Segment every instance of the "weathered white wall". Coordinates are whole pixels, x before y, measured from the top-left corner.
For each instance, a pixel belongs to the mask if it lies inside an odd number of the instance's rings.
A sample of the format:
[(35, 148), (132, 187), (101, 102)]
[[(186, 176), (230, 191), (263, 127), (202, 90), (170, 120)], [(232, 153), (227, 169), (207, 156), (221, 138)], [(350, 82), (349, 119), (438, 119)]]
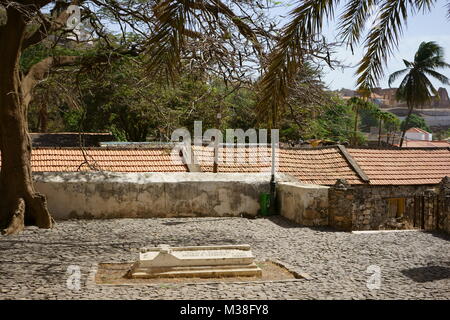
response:
[(328, 225), (328, 191), (329, 187), (317, 185), (303, 184), (295, 182), (281, 182), (277, 184), (277, 191), (278, 209), (280, 214), (290, 220), (305, 226), (324, 226)]
[(432, 133), (428, 134), (416, 132), (406, 132), (405, 135), (405, 137), (409, 140), (429, 141), (432, 141)]
[(256, 215), (259, 209), (259, 193), (269, 191), (270, 174), (200, 173), (123, 173), (88, 172), (52, 173), (34, 173), (34, 178), (37, 190), (47, 196), (49, 209), (55, 219), (82, 218), (169, 217), (210, 216), (238, 216), (242, 214)]

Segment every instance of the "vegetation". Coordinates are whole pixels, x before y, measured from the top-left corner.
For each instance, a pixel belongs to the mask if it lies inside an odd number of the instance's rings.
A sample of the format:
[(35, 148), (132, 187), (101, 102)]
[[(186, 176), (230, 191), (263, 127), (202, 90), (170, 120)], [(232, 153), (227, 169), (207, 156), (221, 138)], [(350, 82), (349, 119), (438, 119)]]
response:
[[(225, 2), (214, 0), (148, 0), (79, 0), (81, 27), (72, 25), (71, 1), (30, 0), (26, 1), (0, 0), (0, 111), (0, 144), (2, 169), (0, 176), (0, 229), (7, 234), (19, 232), (27, 224), (50, 229), (54, 222), (47, 208), (45, 196), (37, 193), (32, 182), (31, 149), (28, 128), (41, 131), (112, 131), (119, 140), (140, 141), (147, 139), (168, 140), (172, 129), (183, 126), (192, 128), (194, 120), (202, 120), (204, 128), (217, 127), (221, 128), (280, 127), (282, 140), (293, 142), (309, 139), (362, 143), (364, 138), (360, 131), (359, 115), (372, 108), (362, 99), (346, 103), (328, 92), (319, 78), (323, 65), (337, 65), (332, 56), (333, 48), (339, 44), (328, 43), (320, 35), (324, 21), (333, 17), (338, 1), (326, 0), (304, 0), (292, 13), (293, 20), (280, 30), (275, 20), (266, 13), (274, 3), (260, 0), (230, 0)], [(407, 11), (429, 10), (435, 1), (367, 0), (348, 0), (340, 19), (341, 37), (351, 48), (361, 40), (365, 23), (373, 15), (377, 15), (375, 25), (369, 32), (365, 55), (358, 68), (358, 85), (365, 98), (383, 73), (383, 64), (397, 43)], [(394, 129), (398, 124), (384, 113), (372, 113), (380, 127)]]
[[(322, 32), (323, 25), (334, 18), (338, 4), (342, 5), (343, 1), (333, 0), (303, 0), (291, 13), (291, 20), (284, 28), (278, 41), (269, 58), (268, 66), (260, 82), (261, 93), (258, 105), (259, 115), (268, 121), (275, 121), (279, 111), (283, 109), (289, 96), (288, 88), (298, 71), (303, 68), (305, 61), (304, 57), (310, 55), (326, 64), (332, 65), (334, 61), (330, 57), (330, 49), (323, 43)], [(436, 0), (407, 1), (403, 0), (346, 0), (342, 14), (338, 17), (339, 25), (339, 39), (352, 49), (363, 42), (365, 46), (364, 55), (358, 65), (357, 72), (357, 84), (359, 89), (369, 94), (371, 89), (377, 86), (384, 73), (384, 65), (397, 46), (409, 13), (428, 12), (436, 2)], [(369, 21), (373, 21), (374, 17), (374, 22), (366, 35), (365, 31)]]
[(403, 132), (409, 129), (414, 127), (422, 129), (426, 131), (431, 132), (430, 128), (428, 126), (423, 118), (413, 113), (412, 115), (411, 113), (409, 120), (406, 119), (401, 122), (401, 126), (400, 127), (402, 131)]
[[(32, 181), (30, 140), (27, 134), (28, 124), (27, 113), (36, 88), (54, 72), (63, 69), (67, 72), (61, 79), (73, 77), (77, 79), (71, 89), (66, 90), (67, 106), (71, 107), (67, 121), (73, 124), (80, 122), (75, 107), (83, 107), (82, 102), (86, 99), (81, 80), (90, 74), (106, 72), (114, 62), (124, 58), (139, 58), (148, 66), (147, 75), (150, 79), (162, 78), (163, 74), (169, 75), (171, 80), (175, 79), (177, 73), (189, 66), (189, 73), (196, 71), (222, 79), (225, 85), (240, 86), (251, 83), (251, 74), (260, 67), (258, 59), (265, 56), (261, 40), (267, 39), (268, 44), (273, 36), (271, 28), (261, 10), (264, 6), (255, 6), (253, 2), (234, 0), (227, 4), (216, 1), (168, 1), (82, 0), (76, 2), (80, 11), (79, 19), (84, 23), (85, 31), (73, 24), (72, 12), (68, 11), (71, 1), (52, 1), (40, 0), (20, 1), (0, 0), (0, 57), (1, 63), (0, 78), (0, 142), (2, 168), (0, 178), (0, 228), (3, 233), (10, 234), (21, 231), (26, 223), (43, 228), (51, 228), (54, 222), (47, 208), (45, 196), (36, 192)], [(128, 134), (130, 138), (142, 138), (147, 124), (141, 122), (143, 100), (135, 100), (136, 108), (125, 114), (128, 120), (137, 122), (136, 128), (125, 128), (121, 119), (124, 115), (122, 96), (116, 95), (107, 99), (115, 101), (107, 106), (116, 128)], [(47, 125), (45, 107), (41, 108), (43, 117), (38, 125), (45, 129)], [(139, 92), (139, 88), (134, 88), (135, 93), (120, 85), (121, 94), (132, 95)], [(39, 51), (43, 55), (31, 54), (21, 59), (22, 55), (27, 49)], [(121, 31), (112, 34), (107, 30), (110, 25)], [(38, 49), (40, 45), (48, 48), (47, 52)], [(79, 43), (83, 54), (71, 51), (79, 49)], [(82, 119), (91, 120), (83, 114)], [(123, 128), (117, 128), (120, 122)]]
[(428, 78), (430, 76), (445, 84), (450, 84), (450, 80), (442, 74), (436, 71), (436, 69), (445, 68), (450, 68), (450, 65), (444, 61), (444, 55), (443, 48), (434, 42), (422, 42), (419, 47), (412, 62), (403, 59), (406, 68), (395, 72), (389, 76), (389, 87), (396, 79), (405, 74), (405, 75), (396, 93), (397, 100), (406, 102), (408, 109), (408, 113), (402, 128), (402, 133), (400, 142), (400, 146), (402, 146), (406, 130), (409, 128), (409, 123), (413, 109), (421, 106), (431, 101), (432, 98), (439, 94)]

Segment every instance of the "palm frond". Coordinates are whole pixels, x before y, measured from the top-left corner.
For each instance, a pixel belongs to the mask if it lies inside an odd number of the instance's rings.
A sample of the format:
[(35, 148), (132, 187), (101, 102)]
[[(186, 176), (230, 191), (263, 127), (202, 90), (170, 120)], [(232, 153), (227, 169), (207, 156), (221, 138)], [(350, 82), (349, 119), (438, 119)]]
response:
[(397, 79), (399, 77), (405, 73), (408, 72), (409, 69), (404, 69), (397, 71), (393, 73), (389, 76), (388, 83), (389, 87), (391, 87), (392, 83), (394, 83)]
[(368, 35), (366, 45), (366, 52), (359, 64), (357, 70), (358, 77), (357, 81), (358, 87), (371, 88), (376, 87), (380, 78), (384, 75), (384, 66), (389, 56), (391, 56), (394, 50), (398, 45), (399, 39), (403, 32), (403, 26), (406, 22), (408, 15), (408, 10), (422, 10), (424, 13), (430, 9), (435, 0), (418, 0), (414, 1), (394, 0), (383, 0), (380, 5), (381, 6), (376, 24), (371, 30)]
[(411, 62), (404, 59), (403, 58), (404, 65), (408, 68), (414, 67), (412, 66), (415, 65)]
[(373, 88), (378, 84), (378, 80), (383, 76), (383, 64), (385, 64), (387, 59), (392, 53), (394, 47), (398, 45), (399, 38), (402, 33), (403, 24), (407, 17), (407, 5), (408, 1), (398, 0), (386, 0), (382, 6), (377, 23), (369, 33), (367, 40), (366, 47), (367, 51), (358, 65), (357, 73), (359, 74), (357, 81), (358, 86), (366, 88)]
[(154, 9), (155, 15), (158, 19), (156, 27), (155, 33), (148, 41), (146, 53), (148, 58), (147, 65), (148, 71), (153, 75), (162, 72), (169, 80), (173, 81), (176, 77), (180, 68), (180, 54), (184, 45), (185, 37), (184, 31), (186, 30), (186, 26), (191, 20), (190, 14), (188, 6), (169, 0), (165, 0), (156, 5)]
[(450, 65), (445, 62), (444, 53), (444, 48), (440, 46), (434, 42), (422, 42), (415, 56), (415, 64), (422, 68), (427, 68), (431, 69), (436, 68), (449, 68)]
[(269, 64), (258, 85), (260, 93), (257, 108), (258, 117), (261, 122), (265, 122), (273, 126), (277, 123), (279, 112), (285, 107), (290, 86), (294, 78), (304, 63), (304, 57), (306, 53), (311, 47), (311, 40), (317, 36), (321, 32), (324, 18), (332, 17), (337, 0), (305, 0), (300, 5), (291, 12), (292, 19), (282, 30), (282, 36), (277, 43), (269, 58)]
[(345, 7), (343, 14), (340, 16), (339, 29), (341, 29), (340, 34), (342, 38), (350, 47), (353, 52), (353, 45), (358, 43), (365, 28), (367, 21), (371, 14), (371, 10), (372, 6), (376, 3), (376, 0), (353, 0), (349, 1)]
[(427, 74), (433, 77), (438, 80), (442, 83), (446, 85), (450, 85), (450, 79), (444, 75), (436, 71), (429, 69), (424, 69), (423, 71)]
[(419, 46), (419, 48), (416, 53), (414, 58), (414, 62), (418, 64), (422, 62), (430, 59), (436, 57), (443, 57), (443, 48), (439, 46), (436, 42), (432, 41), (428, 41), (430, 42), (422, 42)]

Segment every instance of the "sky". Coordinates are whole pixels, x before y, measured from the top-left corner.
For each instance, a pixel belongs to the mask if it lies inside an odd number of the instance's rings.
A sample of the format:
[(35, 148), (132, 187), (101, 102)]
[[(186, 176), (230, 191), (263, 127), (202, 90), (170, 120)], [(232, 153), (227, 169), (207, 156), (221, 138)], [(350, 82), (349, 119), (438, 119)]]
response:
[[(384, 88), (388, 88), (388, 75), (393, 72), (404, 68), (403, 59), (411, 61), (421, 42), (426, 41), (435, 41), (444, 48), (446, 61), (450, 64), (450, 20), (447, 16), (446, 0), (438, 0), (430, 12), (426, 14), (422, 14), (410, 15), (399, 43), (399, 47), (390, 58), (385, 69), (385, 78), (380, 81), (380, 86)], [(340, 69), (332, 70), (328, 68), (324, 70), (324, 75), (323, 80), (328, 87), (333, 90), (337, 90), (343, 88), (354, 89), (356, 85), (355, 67), (357, 63), (361, 58), (363, 54), (363, 47), (361, 46), (355, 50), (354, 54), (344, 46), (339, 48), (336, 53), (336, 57), (346, 65), (351, 66), (343, 70)], [(325, 28), (323, 33), (329, 40), (333, 40), (337, 34), (336, 27), (337, 23), (333, 21)], [(286, 6), (281, 8), (277, 8), (274, 13), (284, 17), (291, 11), (294, 6)], [(450, 86), (445, 86), (431, 79), (436, 88), (445, 87), (450, 95)], [(450, 70), (437, 70), (450, 78)], [(399, 79), (392, 85), (397, 87), (401, 80)], [(294, 0), (290, 3), (299, 3)], [(286, 17), (283, 21), (288, 21)]]
[[(446, 61), (450, 64), (450, 18), (447, 17), (448, 9), (446, 6), (448, 0), (438, 0), (430, 12), (425, 14), (419, 13), (415, 15), (410, 14), (407, 23), (404, 27), (403, 31), (403, 35), (400, 39), (398, 47), (391, 56), (385, 69), (385, 75), (384, 79), (380, 79), (380, 86), (384, 88), (388, 88), (388, 77), (390, 73), (404, 68), (403, 59), (412, 61), (417, 50), (421, 42), (426, 41), (435, 41), (444, 48)], [(343, 46), (338, 48), (334, 57), (348, 67), (344, 69), (338, 68), (333, 70), (325, 67), (322, 79), (330, 90), (338, 90), (342, 88), (353, 89), (356, 87), (355, 67), (363, 55), (364, 49), (362, 43), (352, 53), (350, 49)], [(297, 0), (271, 0), (274, 2), (283, 2), (279, 7), (270, 9), (269, 15), (280, 21), (280, 26), (290, 21), (289, 13), (300, 2)], [(338, 33), (336, 20), (328, 23), (324, 29), (322, 34), (330, 41), (335, 41)], [(450, 95), (450, 86), (441, 85), (437, 80), (430, 79), (435, 87), (445, 87)], [(436, 70), (450, 78), (450, 69), (445, 70)], [(339, 16), (342, 11), (342, 5), (336, 12), (336, 16)], [(393, 84), (394, 87), (399, 85), (401, 78)]]

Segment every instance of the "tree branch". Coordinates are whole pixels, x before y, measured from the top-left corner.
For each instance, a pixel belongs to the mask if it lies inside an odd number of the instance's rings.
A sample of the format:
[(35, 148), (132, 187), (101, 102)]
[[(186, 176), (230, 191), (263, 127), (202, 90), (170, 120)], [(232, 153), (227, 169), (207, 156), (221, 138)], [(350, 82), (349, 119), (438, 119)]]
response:
[(37, 63), (31, 67), (27, 74), (22, 81), (21, 85), (21, 89), (24, 101), (25, 106), (27, 106), (31, 100), (32, 96), (31, 92), (38, 83), (39, 81), (43, 80), (50, 70), (55, 67), (73, 65), (79, 61), (80, 57), (78, 56), (58, 56), (56, 57), (48, 57)]
[[(39, 12), (42, 19), (42, 21), (40, 25), (35, 32), (30, 35), (23, 41), (22, 46), (22, 51), (32, 45), (36, 44), (40, 42), (44, 39), (51, 33), (64, 28), (66, 22), (70, 15), (65, 9), (59, 16), (53, 19), (49, 19), (45, 17)], [(57, 3), (55, 6), (54, 10), (62, 6)]]

